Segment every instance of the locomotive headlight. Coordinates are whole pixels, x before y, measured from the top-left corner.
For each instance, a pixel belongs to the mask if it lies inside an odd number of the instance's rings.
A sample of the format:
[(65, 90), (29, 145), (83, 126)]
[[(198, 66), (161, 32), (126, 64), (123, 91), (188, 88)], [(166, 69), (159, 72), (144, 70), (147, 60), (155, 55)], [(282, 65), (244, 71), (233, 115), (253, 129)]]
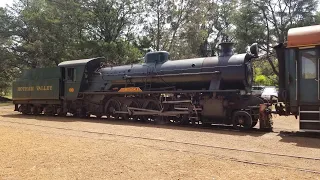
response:
[(250, 47), (250, 53), (254, 55), (256, 57), (258, 57), (259, 50), (258, 45), (257, 43), (253, 43)]

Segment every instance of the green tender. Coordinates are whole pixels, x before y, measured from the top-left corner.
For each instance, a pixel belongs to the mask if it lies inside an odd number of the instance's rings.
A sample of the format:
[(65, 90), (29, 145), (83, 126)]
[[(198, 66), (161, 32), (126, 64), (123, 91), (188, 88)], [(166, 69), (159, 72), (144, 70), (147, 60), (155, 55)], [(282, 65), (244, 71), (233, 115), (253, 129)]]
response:
[(59, 67), (54, 67), (52, 68), (42, 68), (23, 70), (21, 78), (13, 82), (12, 89), (12, 100), (40, 100), (42, 99), (47, 100), (54, 100), (59, 99), (60, 93), (60, 87), (61, 73)]

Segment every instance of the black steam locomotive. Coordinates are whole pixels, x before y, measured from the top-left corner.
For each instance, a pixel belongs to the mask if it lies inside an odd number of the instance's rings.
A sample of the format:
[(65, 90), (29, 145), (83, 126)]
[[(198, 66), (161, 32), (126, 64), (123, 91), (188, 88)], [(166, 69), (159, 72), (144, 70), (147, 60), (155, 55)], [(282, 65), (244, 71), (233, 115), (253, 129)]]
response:
[[(150, 52), (145, 55), (145, 63), (111, 67), (104, 67), (103, 62), (104, 58), (96, 58), (61, 62), (56, 69), (43, 68), (26, 71), (19, 80), (13, 84), (13, 99), (16, 106), (15, 110), (27, 114), (65, 115), (69, 113), (81, 117), (86, 117), (93, 115), (100, 117), (105, 116), (116, 119), (122, 119), (134, 121), (149, 121), (158, 123), (193, 124), (223, 124), (232, 125), (238, 129), (251, 129), (260, 119), (260, 128), (271, 129), (270, 111), (261, 98), (250, 95), (253, 78), (252, 60), (257, 57), (258, 50), (256, 43), (250, 47), (250, 52), (243, 54), (232, 54), (232, 43), (220, 43), (221, 50), (219, 56), (179, 60), (169, 60), (169, 53), (164, 51)], [(36, 87), (44, 87), (45, 91), (38, 91)]]

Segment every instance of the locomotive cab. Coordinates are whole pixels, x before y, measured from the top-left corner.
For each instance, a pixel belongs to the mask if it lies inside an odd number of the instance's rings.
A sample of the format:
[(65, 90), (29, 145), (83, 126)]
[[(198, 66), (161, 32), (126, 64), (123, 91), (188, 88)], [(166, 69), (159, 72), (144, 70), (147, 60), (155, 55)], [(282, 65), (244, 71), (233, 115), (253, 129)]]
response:
[(58, 65), (61, 69), (62, 73), (63, 84), (64, 90), (64, 99), (69, 100), (74, 100), (78, 98), (78, 92), (87, 89), (89, 76), (99, 67), (101, 63), (104, 58), (92, 58), (90, 59), (75, 60), (67, 61), (63, 62)]

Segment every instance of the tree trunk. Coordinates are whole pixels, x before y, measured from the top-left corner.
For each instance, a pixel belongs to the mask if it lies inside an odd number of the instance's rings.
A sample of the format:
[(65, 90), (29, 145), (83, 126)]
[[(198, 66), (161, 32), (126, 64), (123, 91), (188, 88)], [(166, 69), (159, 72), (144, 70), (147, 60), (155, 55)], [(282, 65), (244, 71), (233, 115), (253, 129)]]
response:
[(270, 30), (268, 22), (268, 18), (264, 8), (260, 7), (261, 10), (263, 14), (265, 20), (267, 31), (267, 43), (266, 41), (267, 48), (266, 53), (266, 57), (269, 63), (270, 64), (273, 71), (278, 77), (279, 75), (279, 73), (277, 69), (272, 61), (271, 57), (270, 56), (271, 52), (270, 54)]
[(160, 11), (159, 7), (161, 2), (159, 1), (161, 0), (158, 0), (157, 5), (157, 43), (156, 48), (158, 52), (160, 49)]

